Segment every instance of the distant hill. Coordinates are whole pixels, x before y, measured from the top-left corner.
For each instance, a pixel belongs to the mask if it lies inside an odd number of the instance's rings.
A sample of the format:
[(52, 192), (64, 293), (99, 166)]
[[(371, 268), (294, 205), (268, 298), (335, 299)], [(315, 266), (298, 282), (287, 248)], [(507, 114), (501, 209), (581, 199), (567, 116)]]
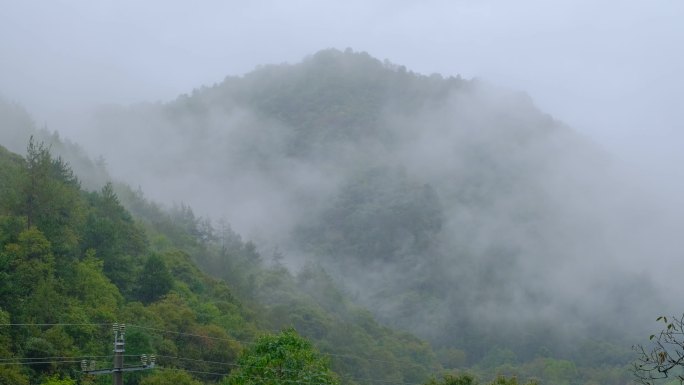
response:
[[(635, 335), (642, 336), (644, 321), (663, 308), (653, 282), (630, 265), (652, 241), (638, 237), (639, 222), (631, 209), (639, 200), (616, 175), (612, 161), (600, 148), (552, 117), (538, 110), (528, 96), (475, 80), (415, 73), (362, 52), (322, 50), (296, 64), (268, 65), (181, 96), (172, 102), (104, 107), (96, 113), (78, 141), (92, 153), (103, 155), (112, 175), (142, 189), (155, 200), (192, 208), (200, 216), (228, 222), (238, 232), (254, 240), (253, 251), (274, 256), (271, 265), (308, 275), (312, 266), (323, 275), (325, 286), (342, 290), (321, 300), (327, 312), (300, 318), (305, 323), (351, 316), (337, 313), (336, 298), (368, 308), (384, 325), (408, 331), (430, 341), (445, 368), (469, 367), (488, 372), (541, 373), (546, 366), (559, 364), (557, 376), (586, 376), (594, 366), (609, 365), (613, 382), (620, 383)], [(252, 279), (230, 264), (190, 252), (207, 272), (241, 282), (247, 296)], [(258, 300), (285, 314), (293, 310), (276, 290)], [(322, 290), (318, 283), (310, 287), (314, 296)], [(135, 201), (127, 206), (136, 214)]]

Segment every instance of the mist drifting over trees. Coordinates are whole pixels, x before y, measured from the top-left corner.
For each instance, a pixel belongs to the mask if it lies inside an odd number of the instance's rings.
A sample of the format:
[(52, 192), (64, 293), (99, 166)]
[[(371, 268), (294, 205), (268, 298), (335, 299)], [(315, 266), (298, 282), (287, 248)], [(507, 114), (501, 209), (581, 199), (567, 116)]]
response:
[(635, 1), (539, 0), (325, 1), (312, 0), (191, 3), (173, 0), (83, 2), (71, 0), (38, 3), (30, 0), (3, 4), (0, 24), (0, 383), (49, 385), (108, 381), (89, 378), (73, 361), (101, 357), (100, 368), (111, 363), (111, 323), (127, 323), (127, 366), (144, 354), (158, 354), (157, 369), (124, 376), (130, 385), (298, 381), (342, 384), (515, 385), (537, 380), (541, 385), (623, 385), (635, 379), (650, 384), (652, 375), (678, 376), (680, 353), (661, 347), (678, 345), (682, 307), (676, 296), (684, 267), (680, 242), (684, 227), (684, 111), (681, 107), (684, 60), (684, 3), (678, 0)]
[[(653, 313), (668, 307), (657, 300), (661, 285), (642, 270), (645, 250), (663, 250), (673, 234), (661, 233), (663, 238), (651, 237), (659, 226), (666, 230), (667, 218), (657, 217), (658, 207), (602, 148), (538, 109), (528, 96), (479, 81), (414, 73), (402, 66), (378, 60), (365, 53), (330, 49), (313, 54), (297, 64), (267, 65), (239, 77), (229, 77), (214, 86), (200, 88), (171, 102), (105, 107), (93, 114), (80, 140), (95, 154), (102, 154), (112, 174), (166, 203), (188, 204), (201, 215), (228, 221), (238, 232), (256, 241), (261, 251), (283, 253), (283, 262), (295, 270), (313, 260), (328, 270), (345, 291), (387, 324), (411, 331), (443, 347), (472, 347), (475, 341), (493, 341), (524, 356), (534, 356), (541, 345), (561, 355), (577, 349), (562, 342), (596, 331), (619, 339), (640, 329)], [(524, 334), (525, 330), (553, 330), (553, 336), (537, 331)], [(470, 351), (476, 358), (487, 352)]]
[[(78, 310), (90, 302), (61, 282), (77, 282), (79, 274), (89, 275), (107, 295), (107, 323), (116, 311), (174, 328), (188, 318), (188, 328), (222, 337), (252, 340), (264, 331), (292, 327), (334, 359), (331, 366), (344, 384), (379, 381), (420, 383), (440, 371), (471, 370), (489, 379), (499, 374), (539, 378), (550, 383), (623, 383), (630, 345), (640, 341), (657, 315), (682, 311), (671, 298), (683, 267), (679, 242), (684, 225), (681, 173), (675, 158), (681, 113), (676, 105), (682, 58), (671, 53), (684, 34), (670, 23), (682, 8), (669, 1), (645, 10), (634, 4), (569, 3), (509, 5), (500, 2), (350, 5), (276, 5), (269, 1), (255, 5), (197, 7), (195, 20), (177, 3), (136, 5), (136, 13), (114, 6), (85, 6), (79, 11), (53, 15), (16, 5), (0, 18), (0, 30), (7, 57), (0, 67), (0, 146), (24, 155), (32, 134), (45, 158), (73, 179), (45, 181), (43, 219), (35, 230), (22, 202), (25, 161), (0, 148), (0, 257), (4, 302), (0, 303), (0, 320), (13, 321), (53, 317), (36, 305), (24, 310), (9, 304), (28, 298), (10, 284), (26, 277), (15, 274), (30, 239), (40, 241), (49, 278), (42, 290)], [(234, 364), (242, 342), (212, 348), (141, 333), (146, 348), (174, 354), (187, 349), (200, 369), (208, 359)], [(86, 352), (79, 344), (47, 337), (40, 341), (0, 330), (0, 353), (13, 356), (40, 348)], [(60, 370), (0, 371), (28, 384)], [(337, 20), (357, 19), (356, 32), (333, 37)], [(179, 374), (183, 381), (221, 382), (216, 377)], [(25, 28), (18, 19), (44, 22), (45, 30)], [(316, 48), (351, 44), (370, 51)], [(615, 148), (644, 147), (628, 157)], [(187, 22), (182, 29), (170, 21), (180, 14)], [(90, 309), (82, 316), (95, 323)], [(392, 34), (393, 44), (378, 38)], [(82, 33), (96, 24), (95, 34)]]

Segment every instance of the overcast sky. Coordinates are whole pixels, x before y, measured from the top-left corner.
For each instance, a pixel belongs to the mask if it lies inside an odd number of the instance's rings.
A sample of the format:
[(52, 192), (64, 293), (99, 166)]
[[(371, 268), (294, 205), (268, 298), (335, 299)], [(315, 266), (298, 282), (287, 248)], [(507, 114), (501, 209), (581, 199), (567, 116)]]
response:
[(325, 48), (352, 48), (405, 66), (416, 72), (484, 78), (490, 82), (527, 92), (541, 108), (616, 151), (639, 156), (645, 164), (663, 163), (684, 150), (684, 75), (684, 1), (519, 0), (385, 1), (354, 0), (226, 1), (127, 0), (79, 1), (20, 1), (0, 0), (0, 96), (23, 104), (41, 124), (73, 136), (63, 115), (100, 103), (126, 103), (172, 99), (199, 86), (218, 82), (228, 75), (241, 75), (260, 64), (300, 61), (305, 56)]

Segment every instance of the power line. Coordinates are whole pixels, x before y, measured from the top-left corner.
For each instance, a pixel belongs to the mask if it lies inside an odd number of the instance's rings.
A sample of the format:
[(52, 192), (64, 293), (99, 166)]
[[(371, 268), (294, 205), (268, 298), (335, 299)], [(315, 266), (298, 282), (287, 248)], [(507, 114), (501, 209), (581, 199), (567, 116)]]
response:
[[(369, 378), (363, 378), (348, 376), (340, 376), (347, 380), (389, 384), (404, 385), (421, 385), (424, 383), (416, 382), (406, 382), (400, 381)], [(10, 362), (0, 363), (1, 366), (16, 365), (62, 364), (79, 363), (82, 361), (80, 360), (52, 360), (50, 361), (14, 362)], [(226, 376), (230, 374), (230, 372), (224, 373), (196, 370), (184, 368), (169, 368), (157, 366), (154, 369), (170, 371), (178, 371), (205, 375)], [(313, 382), (309, 382), (298, 380), (294, 380), (278, 379), (282, 382), (292, 382), (300, 384), (306, 384), (315, 385), (320, 383)], [(236, 364), (222, 363), (230, 366), (258, 368), (267, 368), (269, 367), (249, 366)], [(244, 377), (259, 380), (264, 380), (268, 378), (257, 376), (243, 376)], [(290, 372), (297, 372), (297, 370), (280, 369), (281, 371)], [(322, 375), (326, 373), (317, 373), (315, 374)], [(106, 361), (96, 361), (102, 363)]]
[[(192, 333), (181, 332), (172, 330), (144, 326), (132, 324), (127, 324), (127, 328), (134, 328), (151, 331), (159, 333), (173, 334), (181, 336), (186, 336), (196, 338), (201, 338), (229, 342), (235, 342), (246, 345), (251, 345), (256, 343), (256, 341), (248, 341), (231, 338), (216, 337)], [(398, 365), (409, 365), (422, 368), (427, 366), (415, 362), (400, 360), (386, 360), (363, 357), (357, 355), (325, 352), (319, 352), (319, 354), (332, 357), (336, 357), (346, 359), (354, 359), (362, 361)], [(0, 326), (109, 326), (112, 324), (106, 323), (43, 323), (39, 324), (25, 323), (7, 323), (5, 324), (0, 324)], [(235, 365), (237, 364), (221, 363), (227, 365)], [(171, 358), (171, 356), (163, 356), (167, 358)], [(172, 357), (178, 359), (183, 359), (179, 357)], [(204, 360), (197, 361), (210, 362)], [(373, 379), (362, 379), (369, 380), (373, 381)], [(400, 383), (403, 384), (412, 384), (410, 383)]]
[(110, 356), (77, 356), (69, 357), (65, 356), (57, 357), (22, 357), (8, 358), (4, 358), (0, 359), (0, 361), (19, 361), (42, 360), (49, 360), (72, 359), (95, 358), (110, 358), (113, 356), (109, 355)]
[(173, 356), (157, 355), (157, 358), (166, 358), (176, 360), (184, 361), (199, 362), (213, 364), (219, 365), (238, 366), (238, 364), (231, 363), (219, 361), (214, 361), (188, 358)]
[(155, 331), (161, 333), (173, 334), (194, 337), (199, 338), (203, 338), (222, 341), (231, 342), (238, 342), (244, 344), (253, 344), (255, 341), (247, 341), (230, 338), (215, 337), (204, 335), (189, 333), (167, 330), (155, 328), (129, 324), (127, 326), (130, 328), (136, 328), (146, 330)]
[(55, 364), (74, 363), (78, 363), (82, 361), (78, 360), (51, 360), (49, 361), (42, 361), (20, 362), (4, 362), (0, 363), (0, 365), (27, 365), (48, 364)]
[(159, 370), (174, 371), (180, 371), (193, 373), (202, 374), (214, 375), (223, 376), (230, 374), (231, 373), (221, 373), (202, 371), (192, 370), (188, 369), (178, 368), (171, 368), (159, 367), (159, 366), (155, 368)]
[[(158, 368), (158, 369), (170, 371), (184, 371), (193, 373), (214, 375), (223, 376), (230, 374), (231, 373), (220, 373), (200, 371), (170, 368)], [(278, 378), (278, 382), (282, 382), (300, 384), (317, 385), (321, 385), (324, 383), (318, 382), (307, 381), (301, 380), (291, 380)], [(259, 376), (244, 376), (242, 377), (258, 380), (270, 380), (270, 378), (263, 377)], [(317, 374), (322, 374), (321, 372)]]
[(112, 323), (0, 323), (0, 326), (110, 326)]
[[(0, 362), (0, 365), (26, 365), (49, 364), (56, 364), (79, 363), (85, 358), (110, 358), (113, 356), (76, 356), (70, 357), (62, 356), (56, 357), (37, 357), (33, 358), (23, 357), (0, 359), (3, 361), (18, 361), (16, 362)], [(167, 356), (164, 355), (156, 357), (173, 360), (186, 361), (210, 364), (211, 365), (222, 365), (240, 368), (269, 369), (269, 366), (244, 365), (235, 363), (197, 359), (175, 356)], [(423, 383), (417, 383), (371, 378), (362, 378), (350, 376), (341, 376), (348, 380), (378, 383), (404, 385), (420, 385)], [(168, 368), (156, 366), (156, 369), (175, 371), (183, 371), (198, 374), (224, 376), (231, 373), (224, 373), (196, 370), (185, 368)], [(298, 372), (298, 370), (292, 369), (281, 368), (280, 371), (287, 372)], [(261, 377), (249, 376), (245, 376), (254, 379), (265, 379)], [(141, 355), (123, 355), (127, 357), (138, 357)], [(96, 362), (99, 363), (105, 363), (104, 359)], [(321, 375), (326, 373), (315, 373)]]
[[(203, 338), (221, 341), (232, 342), (237, 342), (243, 344), (250, 345), (255, 343), (255, 341), (248, 341), (231, 338), (216, 337), (205, 335), (182, 332), (165, 329), (144, 326), (132, 324), (127, 324), (127, 328), (134, 328), (162, 333), (173, 334), (184, 336), (199, 338)], [(424, 366), (414, 362), (402, 360), (385, 360), (362, 357), (357, 355), (349, 354), (330, 353), (326, 352), (320, 352), (321, 354), (329, 356), (345, 358), (353, 358), (371, 362), (375, 362), (395, 364), (405, 364), (417, 366)], [(8, 323), (6, 324), (0, 324), (0, 326), (109, 326), (112, 324), (106, 323), (46, 323), (42, 324), (20, 323)]]
[[(136, 328), (159, 332), (199, 338), (204, 338), (229, 342), (236, 342), (249, 345), (256, 343), (255, 341), (247, 341), (230, 338), (225, 338), (202, 335), (155, 328), (129, 324), (128, 328)], [(400, 360), (385, 360), (362, 357), (357, 355), (349, 354), (330, 353), (326, 352), (320, 352), (320, 354), (334, 357), (347, 358), (352, 358), (370, 362), (386, 363), (391, 364), (395, 364), (410, 365), (418, 367), (422, 367), (425, 366), (415, 362)]]
[[(0, 361), (15, 361), (34, 360), (67, 359), (75, 359), (94, 358), (98, 358), (109, 359), (113, 357), (113, 355), (102, 355), (98, 356), (88, 355), (84, 355), (82, 356), (73, 356), (51, 357), (24, 357), (4, 358), (0, 359)], [(126, 357), (140, 357), (140, 354), (128, 354), (122, 356)]]

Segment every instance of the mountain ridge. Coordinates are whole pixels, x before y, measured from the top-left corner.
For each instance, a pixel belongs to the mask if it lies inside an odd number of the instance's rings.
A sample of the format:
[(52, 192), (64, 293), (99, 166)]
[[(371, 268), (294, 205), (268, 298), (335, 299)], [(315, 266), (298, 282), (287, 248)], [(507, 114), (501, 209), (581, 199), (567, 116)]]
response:
[[(297, 64), (267, 66), (167, 102), (104, 109), (94, 116), (84, 141), (91, 151), (101, 151), (115, 174), (143, 187), (155, 200), (185, 202), (203, 215), (221, 217), (252, 240), (254, 249), (295, 271), (317, 264), (341, 290), (389, 326), (410, 331), (430, 340), (443, 357), (458, 357), (457, 364), (491, 370), (513, 363), (528, 363), (549, 355), (586, 365), (607, 346), (587, 354), (595, 336), (624, 347), (640, 329), (646, 312), (628, 304), (632, 301), (657, 307), (656, 294), (648, 278), (638, 292), (628, 286), (635, 273), (615, 262), (631, 248), (609, 240), (625, 238), (615, 224), (624, 218), (615, 213), (631, 202), (616, 198), (622, 186), (611, 184), (610, 162), (601, 150), (562, 123), (538, 110), (528, 96), (473, 80), (418, 75), (360, 52), (325, 50)], [(212, 272), (228, 271), (215, 261), (198, 261)], [(624, 361), (624, 353), (616, 353), (615, 366)], [(598, 272), (611, 270), (607, 278)]]

